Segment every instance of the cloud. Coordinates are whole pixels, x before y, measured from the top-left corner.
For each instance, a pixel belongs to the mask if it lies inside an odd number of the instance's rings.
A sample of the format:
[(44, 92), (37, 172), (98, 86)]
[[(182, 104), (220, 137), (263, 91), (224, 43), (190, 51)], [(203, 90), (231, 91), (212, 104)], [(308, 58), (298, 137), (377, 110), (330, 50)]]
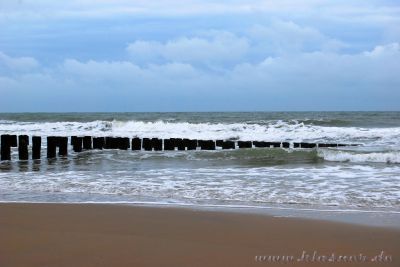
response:
[(274, 19), (270, 25), (254, 25), (249, 31), (250, 38), (256, 43), (256, 46), (269, 54), (280, 54), (304, 52), (323, 51), (338, 51), (348, 46), (346, 43), (331, 37), (325, 35), (315, 28), (308, 26), (301, 26), (291, 21), (285, 21)]
[(179, 62), (194, 64), (218, 65), (225, 64), (232, 64), (242, 59), (248, 51), (250, 47), (249, 41), (245, 38), (236, 36), (236, 35), (229, 32), (209, 31), (205, 35), (209, 36), (193, 37), (182, 37), (174, 40), (170, 40), (164, 43), (151, 41), (145, 41), (141, 40), (131, 43), (127, 46), (127, 50), (135, 62), (158, 62), (160, 61)]
[[(53, 69), (39, 68), (28, 74), (22, 73), (12, 76), (0, 75), (0, 87), (8, 95), (7, 100), (0, 100), (1, 111), (10, 111), (16, 108), (11, 103), (24, 98), (36, 100), (29, 104), (30, 110), (39, 110), (43, 107), (51, 107), (59, 111), (83, 110), (154, 111), (215, 110), (341, 110), (368, 109), (389, 110), (399, 109), (400, 85), (400, 55), (399, 42), (377, 46), (370, 50), (355, 54), (342, 54), (332, 51), (305, 52), (294, 55), (281, 55), (267, 58), (257, 63), (241, 62), (221, 73), (213, 70), (199, 68), (192, 64), (179, 62), (152, 64), (141, 66), (129, 61), (81, 61), (74, 59), (68, 59)], [(36, 95), (47, 96), (43, 98), (35, 97)], [(52, 106), (54, 102), (58, 102), (57, 106)]]
[(38, 67), (39, 67), (39, 63), (34, 58), (30, 57), (12, 57), (0, 52), (0, 71), (3, 67), (3, 69), (14, 71), (29, 71)]
[(195, 36), (189, 37), (185, 36), (168, 40), (164, 42), (152, 41), (138, 40), (129, 44), (126, 49), (132, 60), (138, 64), (144, 65), (151, 63), (179, 62), (191, 64), (197, 66), (205, 66), (220, 70), (230, 68), (240, 63), (247, 62), (255, 63), (263, 61), (266, 57), (319, 51), (328, 52), (339, 52), (343, 49), (350, 46), (344, 42), (327, 36), (316, 29), (308, 26), (301, 26), (291, 21), (286, 21), (275, 19), (271, 23), (262, 25), (258, 24), (251, 27), (243, 32), (240, 36), (231, 32), (214, 30), (202, 31)]

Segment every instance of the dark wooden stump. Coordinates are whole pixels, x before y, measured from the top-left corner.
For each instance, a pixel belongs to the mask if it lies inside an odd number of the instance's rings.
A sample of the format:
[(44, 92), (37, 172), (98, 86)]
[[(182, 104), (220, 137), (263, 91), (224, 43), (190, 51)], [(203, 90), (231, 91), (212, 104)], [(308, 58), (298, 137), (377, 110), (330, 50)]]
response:
[(162, 149), (162, 139), (154, 138), (152, 138), (151, 141), (152, 147), (153, 147), (155, 151), (161, 151)]
[(39, 136), (33, 136), (32, 139), (32, 159), (35, 160), (39, 160), (41, 157), (41, 137)]
[(224, 141), (222, 145), (222, 149), (235, 149), (235, 142), (233, 141)]
[(28, 160), (29, 158), (28, 148), (29, 144), (29, 136), (25, 135), (22, 135), (18, 136), (18, 146), (19, 160)]
[(241, 148), (252, 148), (252, 142), (250, 141), (238, 141), (238, 147)]
[(57, 142), (58, 142), (57, 137), (52, 136), (48, 136), (47, 139), (47, 158), (49, 159), (56, 158), (56, 154)]
[(2, 161), (7, 160), (11, 160), (11, 139), (10, 135), (1, 135), (1, 152), (0, 150), (1, 154), (1, 159)]
[(92, 137), (90, 136), (84, 136), (83, 139), (83, 149), (87, 150), (91, 150), (92, 148)]
[(147, 138), (143, 138), (143, 141), (142, 146), (144, 150), (148, 151), (152, 151), (152, 144), (151, 139)]
[(104, 137), (93, 137), (93, 149), (97, 149), (101, 150), (103, 149), (105, 144), (105, 140)]
[(66, 157), (68, 154), (68, 137), (57, 137), (58, 141), (59, 153), (58, 151), (59, 156), (61, 156)]
[(137, 138), (133, 138), (132, 141), (132, 150), (141, 150), (141, 139), (136, 137)]

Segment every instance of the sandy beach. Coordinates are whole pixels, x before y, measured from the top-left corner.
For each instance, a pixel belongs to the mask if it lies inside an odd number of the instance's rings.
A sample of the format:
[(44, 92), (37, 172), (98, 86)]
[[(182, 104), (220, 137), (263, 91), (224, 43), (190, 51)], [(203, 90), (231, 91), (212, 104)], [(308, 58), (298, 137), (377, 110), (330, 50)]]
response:
[[(203, 211), (181, 208), (150, 207), (92, 204), (0, 204), (0, 267), (33, 266), (213, 266), (399, 266), (400, 252), (400, 229), (378, 228), (341, 223), (293, 218), (281, 218), (262, 215), (215, 211)], [(287, 256), (279, 258), (275, 256)]]

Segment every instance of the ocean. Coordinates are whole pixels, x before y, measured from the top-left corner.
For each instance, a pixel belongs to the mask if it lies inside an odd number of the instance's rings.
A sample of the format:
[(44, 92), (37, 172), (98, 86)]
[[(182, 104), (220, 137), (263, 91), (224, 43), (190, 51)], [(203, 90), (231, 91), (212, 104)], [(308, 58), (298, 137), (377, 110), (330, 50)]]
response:
[(69, 202), (134, 203), (251, 207), (273, 207), (373, 211), (400, 213), (400, 112), (257, 112), (215, 113), (40, 113), (0, 114), (0, 134), (20, 134), (46, 136), (65, 136), (80, 135), (103, 136), (177, 138), (301, 142), (359, 144), (359, 146), (305, 149), (299, 148), (260, 148), (206, 151), (150, 151), (94, 150), (74, 153), (70, 147), (68, 157), (51, 160), (46, 159), (46, 139), (42, 138), (42, 161), (18, 161), (18, 148), (13, 148), (11, 161), (0, 162), (0, 202)]

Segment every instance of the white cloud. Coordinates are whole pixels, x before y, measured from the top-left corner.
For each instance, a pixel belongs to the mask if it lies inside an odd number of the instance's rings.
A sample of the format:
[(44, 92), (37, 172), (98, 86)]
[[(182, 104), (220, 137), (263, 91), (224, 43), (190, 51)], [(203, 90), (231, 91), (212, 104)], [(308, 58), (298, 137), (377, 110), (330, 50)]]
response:
[(348, 47), (349, 45), (339, 40), (330, 37), (323, 34), (315, 28), (305, 26), (301, 26), (291, 21), (285, 21), (276, 19), (267, 25), (256, 25), (245, 31), (239, 36), (231, 32), (214, 30), (204, 31), (193, 37), (182, 37), (169, 40), (162, 42), (138, 40), (129, 44), (126, 49), (134, 62), (143, 65), (150, 63), (181, 62), (198, 66), (205, 66), (219, 70), (228, 69), (238, 64), (245, 62), (257, 63), (262, 61), (267, 57), (271, 56), (294, 55), (301, 53), (306, 53), (322, 51), (323, 52), (339, 52), (344, 48)]
[[(37, 95), (46, 96), (43, 100), (36, 97), (34, 102), (40, 107), (45, 100), (63, 98), (59, 105), (68, 110), (71, 101), (84, 107), (88, 104), (84, 99), (92, 99), (97, 106), (89, 106), (89, 108), (105, 108), (113, 103), (116, 109), (124, 103), (130, 107), (150, 109), (156, 110), (167, 103), (171, 103), (170, 110), (180, 110), (180, 106), (190, 102), (194, 105), (204, 105), (202, 109), (207, 109), (210, 103), (219, 103), (225, 107), (232, 105), (239, 109), (249, 109), (249, 106), (239, 106), (243, 101), (252, 99), (251, 106), (261, 109), (296, 109), (300, 107), (307, 109), (304, 103), (315, 103), (314, 109), (360, 109), (367, 107), (374, 109), (399, 108), (400, 68), (400, 43), (380, 45), (371, 50), (356, 54), (346, 55), (323, 51), (293, 55), (284, 55), (267, 58), (258, 63), (239, 63), (231, 69), (226, 69), (224, 73), (201, 69), (187, 63), (168, 63), (140, 66), (128, 61), (81, 61), (73, 59), (66, 60), (55, 69), (47, 69), (39, 68), (28, 74), (21, 73), (12, 77), (0, 74), (0, 84), (10, 95), (6, 103), (0, 103), (3, 110), (8, 108), (8, 103), (22, 96), (33, 97)], [(230, 96), (231, 102), (218, 101)], [(129, 106), (132, 101), (137, 104)], [(198, 102), (199, 97), (203, 102)]]
[(307, 26), (301, 26), (291, 21), (275, 20), (269, 25), (255, 25), (248, 31), (251, 38), (256, 44), (256, 49), (264, 51), (264, 54), (270, 55), (279, 54), (296, 53), (318, 51), (338, 51), (348, 45), (343, 42), (323, 34), (315, 28)]
[(29, 71), (35, 68), (39, 67), (39, 64), (34, 58), (30, 57), (11, 57), (1, 52), (0, 53), (0, 69), (1, 71), (1, 67), (14, 71)]
[(384, 57), (388, 57), (388, 59), (392, 58), (392, 56), (395, 56), (400, 53), (400, 44), (398, 43), (389, 43), (391, 44), (384, 45), (380, 45), (375, 47), (372, 51), (367, 51), (363, 53), (367, 56), (378, 58)]
[(181, 62), (195, 64), (204, 64), (209, 65), (218, 64), (231, 64), (241, 60), (248, 51), (250, 47), (249, 42), (246, 38), (239, 37), (231, 33), (226, 32), (211, 31), (207, 33), (208, 37), (204, 36), (198, 37), (182, 37), (174, 40), (170, 40), (164, 43), (151, 41), (136, 41), (128, 45), (127, 50), (131, 55), (133, 60), (137, 62), (157, 62), (159, 59), (171, 62)]

